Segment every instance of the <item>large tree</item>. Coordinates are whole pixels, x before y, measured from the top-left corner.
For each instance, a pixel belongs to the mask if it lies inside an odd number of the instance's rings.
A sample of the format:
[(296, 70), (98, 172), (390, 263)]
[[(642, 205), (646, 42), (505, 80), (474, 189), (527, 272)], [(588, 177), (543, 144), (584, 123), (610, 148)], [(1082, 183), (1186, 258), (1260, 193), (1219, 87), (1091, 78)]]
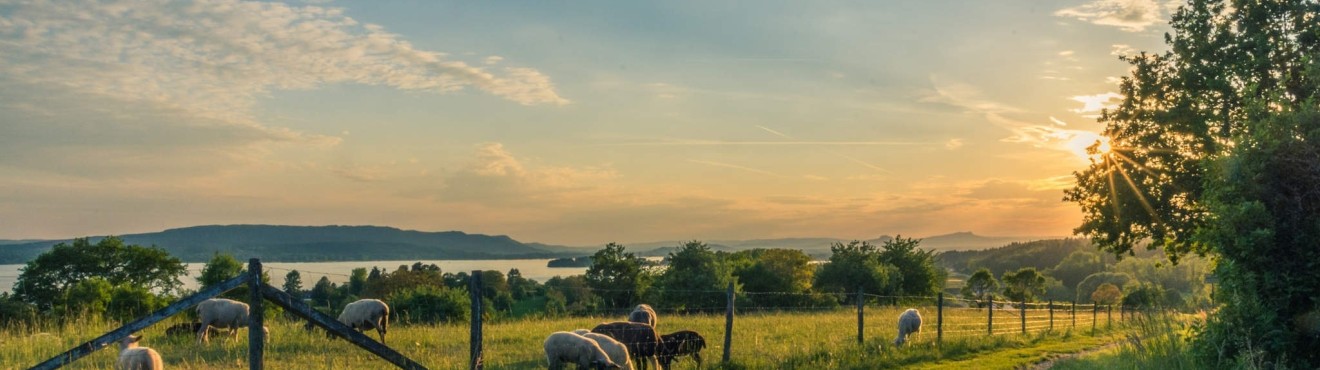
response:
[(178, 278), (186, 273), (186, 267), (181, 261), (159, 248), (127, 245), (119, 238), (111, 236), (101, 239), (94, 244), (87, 238), (75, 239), (72, 244), (60, 243), (26, 264), (17, 280), (14, 289), (16, 299), (35, 305), (42, 309), (49, 309), (64, 299), (69, 289), (83, 281), (97, 277), (112, 286), (124, 285), (143, 288), (163, 294), (172, 294), (182, 285)]
[(895, 266), (901, 274), (898, 286), (900, 295), (927, 296), (934, 295), (943, 289), (946, 276), (945, 270), (936, 266), (935, 261), (935, 253), (929, 250), (919, 249), (921, 239), (905, 238), (899, 235), (891, 240), (884, 242), (881, 246), (878, 258), (883, 263)]
[(1163, 248), (1174, 263), (1186, 253), (1212, 254), (1223, 286), (1217, 300), (1224, 303), (1197, 343), (1212, 362), (1261, 357), (1281, 366), (1308, 368), (1320, 366), (1320, 338), (1305, 318), (1320, 315), (1320, 277), (1314, 272), (1320, 265), (1317, 183), (1320, 175), (1316, 165), (1320, 98), (1320, 4), (1315, 0), (1242, 1), (1193, 0), (1173, 14), (1166, 42), (1172, 49), (1160, 54), (1143, 53), (1123, 58), (1133, 67), (1121, 84), (1122, 102), (1101, 115), (1111, 151), (1099, 152), (1088, 168), (1076, 174), (1077, 184), (1065, 197), (1082, 205), (1084, 219), (1078, 230), (1112, 253), (1128, 253), (1143, 243)]
[(590, 287), (595, 290), (595, 294), (604, 300), (606, 307), (619, 308), (624, 308), (640, 302), (641, 296), (650, 285), (650, 275), (645, 268), (645, 259), (630, 252), (626, 252), (626, 246), (614, 243), (610, 243), (591, 256), (592, 264), (585, 273), (585, 280)]
[(694, 240), (681, 245), (668, 255), (670, 262), (669, 267), (657, 278), (656, 285), (660, 292), (660, 298), (657, 303), (661, 306), (692, 310), (715, 310), (724, 307), (727, 299), (725, 292), (729, 284), (733, 282), (732, 269), (704, 243)]
[(1025, 267), (1013, 272), (1006, 272), (1001, 278), (1003, 285), (1003, 292), (1006, 298), (1016, 302), (1031, 301), (1040, 294), (1045, 292), (1046, 284), (1046, 278), (1034, 268), (1030, 267)]
[(995, 292), (999, 290), (1000, 285), (988, 268), (981, 268), (976, 271), (966, 280), (964, 285), (961, 289), (961, 292), (964, 297), (977, 301), (978, 305), (988, 301), (989, 298), (993, 298)]
[(879, 248), (866, 242), (855, 240), (846, 244), (837, 242), (831, 246), (831, 256), (828, 262), (822, 265), (815, 276), (814, 287), (819, 291), (831, 293), (852, 293), (861, 288), (865, 293), (890, 295), (896, 294), (899, 288), (898, 283), (901, 278), (901, 272), (894, 266), (881, 261)]

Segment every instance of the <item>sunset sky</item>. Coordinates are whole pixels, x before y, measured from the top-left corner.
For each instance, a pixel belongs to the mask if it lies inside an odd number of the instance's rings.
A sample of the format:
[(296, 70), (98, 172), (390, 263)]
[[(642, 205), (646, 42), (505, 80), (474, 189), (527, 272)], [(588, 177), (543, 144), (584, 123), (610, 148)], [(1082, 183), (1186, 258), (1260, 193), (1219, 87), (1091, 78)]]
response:
[(881, 235), (927, 236), (959, 231), (990, 235), (1068, 236), (1081, 219), (1078, 206), (1060, 201), (1073, 172), (1087, 164), (1082, 148), (1096, 140), (1098, 110), (1117, 101), (1117, 78), (1128, 70), (1117, 54), (1162, 50), (1171, 4), (1152, 0), (1045, 1), (499, 1), (115, 2), (0, 0), (0, 239), (138, 233), (202, 224), (381, 225), (409, 229), (510, 235), (517, 240), (574, 245), (663, 240), (799, 237), (872, 238)]

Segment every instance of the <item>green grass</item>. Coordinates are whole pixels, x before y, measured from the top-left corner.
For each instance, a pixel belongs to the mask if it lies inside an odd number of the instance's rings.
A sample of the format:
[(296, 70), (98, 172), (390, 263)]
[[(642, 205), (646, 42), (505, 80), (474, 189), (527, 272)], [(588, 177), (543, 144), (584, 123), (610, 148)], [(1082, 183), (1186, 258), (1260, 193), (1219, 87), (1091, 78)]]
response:
[[(925, 332), (919, 334), (903, 349), (891, 346), (896, 329), (894, 319), (900, 310), (892, 307), (866, 308), (866, 340), (863, 345), (856, 342), (856, 312), (846, 309), (822, 312), (743, 313), (735, 319), (731, 363), (720, 364), (723, 351), (724, 315), (661, 315), (659, 326), (662, 332), (692, 329), (705, 335), (709, 345), (703, 353), (707, 368), (746, 369), (894, 368), (916, 366), (939, 368), (1007, 368), (1036, 361), (1051, 353), (1075, 351), (1104, 344), (1126, 329), (1102, 330), (1092, 337), (1088, 321), (1079, 320), (1077, 333), (1065, 329), (1066, 318), (1058, 318), (1057, 331), (1020, 335), (1016, 326), (997, 327), (995, 336), (984, 335), (984, 329), (948, 330), (943, 346), (935, 346), (934, 310), (926, 310)], [(270, 369), (389, 368), (389, 364), (341, 340), (331, 340), (301, 331), (301, 323), (272, 318), (268, 320), (272, 338), (266, 349), (265, 364)], [(540, 319), (512, 319), (485, 325), (485, 365), (491, 369), (529, 369), (546, 367), (541, 342), (551, 332), (589, 327), (620, 318), (580, 317)], [(14, 327), (0, 331), (0, 368), (26, 368), (115, 328), (119, 324), (86, 318), (75, 322)], [(468, 353), (468, 324), (454, 325), (393, 325), (387, 338), (389, 346), (432, 369), (466, 368)], [(214, 339), (210, 345), (196, 346), (190, 337), (164, 337), (164, 328), (183, 319), (171, 319), (144, 330), (143, 345), (157, 349), (169, 367), (188, 369), (228, 369), (246, 367), (246, 330), (241, 330), (237, 341)], [(67, 367), (78, 369), (111, 368), (117, 352), (108, 347)], [(946, 310), (946, 323), (972, 327), (978, 321), (984, 326), (984, 310)], [(684, 359), (676, 369), (695, 369), (695, 363)]]
[(1199, 362), (1190, 352), (1188, 340), (1191, 324), (1195, 319), (1186, 315), (1158, 315), (1151, 317), (1143, 317), (1133, 323), (1134, 330), (1115, 346), (1111, 348), (1071, 359), (1059, 361), (1054, 368), (1061, 370), (1098, 369), (1160, 369), (1165, 370), (1188, 369), (1202, 369), (1210, 367)]

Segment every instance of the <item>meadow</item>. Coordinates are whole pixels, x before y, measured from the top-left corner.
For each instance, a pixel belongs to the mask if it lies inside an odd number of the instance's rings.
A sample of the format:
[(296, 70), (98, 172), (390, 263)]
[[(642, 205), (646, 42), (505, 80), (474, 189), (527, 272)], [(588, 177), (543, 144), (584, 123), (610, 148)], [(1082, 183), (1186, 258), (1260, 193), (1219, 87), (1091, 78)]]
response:
[[(731, 362), (721, 364), (725, 319), (723, 314), (661, 315), (658, 327), (662, 333), (688, 329), (703, 333), (709, 346), (702, 352), (706, 368), (741, 369), (897, 368), (902, 367), (939, 368), (1011, 368), (1044, 360), (1060, 353), (1076, 352), (1121, 340), (1132, 328), (1116, 319), (1111, 330), (1101, 321), (1096, 332), (1090, 330), (1089, 316), (1079, 319), (1076, 330), (1070, 329), (1064, 315), (1057, 318), (1055, 331), (1045, 328), (1023, 334), (1008, 323), (1003, 330), (996, 316), (996, 335), (988, 336), (983, 333), (947, 331), (942, 345), (936, 345), (935, 310), (925, 308), (923, 330), (905, 348), (895, 348), (892, 344), (896, 331), (897, 306), (866, 307), (864, 344), (857, 344), (857, 315), (855, 309), (837, 309), (824, 311), (741, 313), (735, 318)], [(392, 368), (390, 364), (344, 341), (327, 339), (322, 333), (304, 332), (301, 322), (276, 318), (267, 318), (272, 338), (266, 348), (265, 364), (267, 369), (327, 369)], [(494, 322), (485, 324), (484, 353), (486, 369), (533, 369), (546, 367), (541, 342), (554, 331), (588, 328), (602, 322), (622, 319), (617, 317), (570, 317), (562, 318), (528, 318)], [(0, 363), (4, 369), (26, 368), (116, 327), (118, 323), (87, 316), (62, 323), (18, 325), (0, 331)], [(146, 336), (142, 343), (159, 351), (170, 369), (227, 369), (247, 367), (246, 330), (240, 330), (237, 341), (214, 338), (209, 345), (196, 345), (192, 337), (166, 337), (164, 329), (185, 319), (176, 316), (138, 333)], [(437, 325), (393, 325), (386, 339), (388, 345), (431, 369), (465, 369), (468, 361), (468, 324)], [(75, 369), (102, 369), (112, 367), (118, 349), (108, 347), (67, 367)], [(964, 323), (983, 322), (984, 310), (946, 310), (946, 322)], [(697, 368), (691, 358), (678, 361), (676, 369)]]

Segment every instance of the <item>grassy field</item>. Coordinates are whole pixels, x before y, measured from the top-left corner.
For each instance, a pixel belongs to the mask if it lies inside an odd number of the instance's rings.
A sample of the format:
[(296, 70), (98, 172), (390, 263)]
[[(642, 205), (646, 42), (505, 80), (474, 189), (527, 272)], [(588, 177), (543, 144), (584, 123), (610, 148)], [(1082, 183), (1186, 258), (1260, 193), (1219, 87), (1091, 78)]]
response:
[[(662, 315), (658, 327), (663, 333), (690, 328), (704, 334), (709, 345), (703, 353), (708, 368), (747, 369), (891, 368), (902, 367), (943, 368), (1008, 368), (1045, 358), (1051, 354), (1073, 352), (1115, 341), (1129, 328), (1117, 322), (1113, 330), (1090, 331), (1090, 317), (1078, 322), (1077, 331), (1069, 330), (1066, 317), (1057, 318), (1055, 330), (1039, 329), (1031, 334), (1020, 334), (1020, 324), (1001, 324), (996, 316), (996, 336), (984, 335), (984, 310), (947, 310), (945, 323), (960, 323), (964, 331), (948, 330), (942, 346), (935, 346), (934, 309), (926, 309), (923, 330), (906, 348), (892, 347), (899, 309), (891, 307), (869, 307), (866, 312), (866, 343), (859, 345), (856, 340), (856, 311), (845, 309), (822, 312), (786, 312), (741, 314), (735, 319), (731, 363), (722, 364), (724, 315)], [(341, 340), (330, 340), (301, 330), (301, 323), (268, 318), (272, 338), (266, 349), (267, 369), (317, 369), (390, 368), (389, 364)], [(489, 369), (529, 369), (546, 367), (541, 342), (550, 332), (589, 327), (619, 318), (581, 317), (574, 318), (524, 319), (485, 325), (485, 361)], [(90, 319), (76, 322), (11, 328), (0, 332), (0, 363), (2, 368), (26, 368), (116, 327), (117, 323)], [(467, 367), (469, 326), (465, 325), (395, 325), (386, 339), (394, 349), (433, 369), (454, 369)], [(210, 345), (196, 346), (191, 337), (165, 337), (164, 328), (182, 319), (171, 319), (144, 330), (143, 344), (158, 350), (170, 368), (199, 369), (228, 369), (246, 367), (246, 330), (240, 331), (238, 341), (213, 340)], [(79, 361), (68, 368), (83, 369), (111, 368), (118, 350), (109, 347)], [(683, 359), (676, 369), (696, 368), (691, 360)]]

